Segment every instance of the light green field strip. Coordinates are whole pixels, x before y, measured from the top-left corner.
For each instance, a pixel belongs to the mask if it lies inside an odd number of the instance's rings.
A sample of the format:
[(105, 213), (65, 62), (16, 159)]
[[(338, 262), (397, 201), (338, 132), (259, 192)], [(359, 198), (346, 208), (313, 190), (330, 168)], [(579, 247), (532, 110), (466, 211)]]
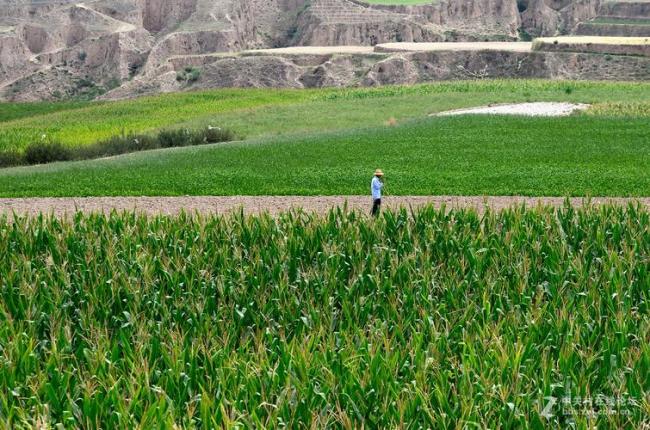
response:
[(70, 145), (81, 145), (93, 142), (126, 132), (147, 132), (197, 118), (235, 110), (243, 110), (265, 105), (275, 105), (279, 106), (305, 100), (312, 96), (306, 91), (286, 90), (282, 91), (246, 89), (248, 90), (225, 90), (164, 95), (109, 103), (88, 103), (85, 107), (22, 118), (12, 121), (0, 123), (0, 150), (20, 150), (31, 142), (40, 140), (42, 136)]
[(222, 126), (233, 129), (240, 137), (251, 138), (288, 134), (322, 132), (358, 127), (382, 125), (393, 118), (399, 121), (424, 117), (433, 112), (498, 103), (525, 101), (565, 101), (581, 103), (612, 102), (641, 103), (650, 99), (650, 83), (615, 83), (514, 80), (448, 82), (402, 87), (347, 89), (299, 90), (255, 89), (221, 90), (165, 95), (115, 102), (68, 104), (47, 103), (31, 104), (0, 104), (0, 122), (3, 117), (11, 119), (0, 123), (0, 150), (20, 150), (31, 142), (40, 140), (43, 135), (68, 145), (81, 145), (124, 133), (153, 132), (158, 129), (179, 127)]

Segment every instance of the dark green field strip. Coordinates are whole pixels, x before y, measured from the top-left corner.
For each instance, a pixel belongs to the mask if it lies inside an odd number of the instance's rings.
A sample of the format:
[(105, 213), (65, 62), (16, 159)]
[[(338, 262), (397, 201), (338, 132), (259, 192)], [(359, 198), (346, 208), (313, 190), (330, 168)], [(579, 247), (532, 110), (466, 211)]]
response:
[(91, 103), (87, 102), (35, 102), (33, 103), (0, 103), (0, 123), (26, 118), (40, 116), (54, 113), (62, 111), (74, 110), (94, 105), (102, 104), (98, 102)]
[(322, 134), (285, 140), (222, 144), (214, 146), (147, 152), (104, 160), (0, 170), (0, 197), (26, 196), (179, 195), (355, 195), (368, 193), (369, 174), (379, 166), (386, 172), (387, 192), (397, 195), (650, 196), (650, 125), (646, 119), (612, 118), (581, 116), (562, 118), (543, 118), (468, 116), (451, 118), (432, 118), (394, 127), (352, 130), (344, 133)]
[(15, 223), (0, 222), (0, 421), (8, 428), (418, 428), (641, 428), (648, 418), (647, 401), (650, 395), (650, 213), (637, 208), (605, 207), (597, 209), (513, 210), (481, 216), (472, 211), (437, 211), (427, 208), (413, 213), (386, 213), (378, 220), (337, 211), (321, 218), (295, 213), (279, 217), (173, 218), (124, 215), (22, 220)]

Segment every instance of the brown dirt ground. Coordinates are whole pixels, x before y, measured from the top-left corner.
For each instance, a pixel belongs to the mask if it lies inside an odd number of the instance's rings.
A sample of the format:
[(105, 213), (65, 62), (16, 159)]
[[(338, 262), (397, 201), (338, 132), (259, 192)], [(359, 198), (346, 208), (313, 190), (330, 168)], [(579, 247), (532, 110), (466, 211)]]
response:
[[(175, 215), (182, 211), (206, 214), (222, 214), (243, 209), (246, 214), (254, 214), (267, 211), (271, 214), (277, 214), (295, 208), (301, 208), (306, 211), (322, 214), (335, 207), (342, 207), (347, 203), (347, 208), (368, 212), (372, 203), (369, 196), (316, 196), (312, 197), (298, 196), (235, 196), (231, 197), (219, 196), (205, 197), (111, 197), (0, 199), (0, 215), (37, 215), (41, 213), (62, 216), (80, 211), (86, 213), (118, 211), (132, 211), (152, 215)], [(474, 208), (481, 212), (485, 207), (500, 210), (524, 204), (528, 207), (543, 206), (561, 206), (566, 199), (559, 197), (542, 197), (536, 198), (512, 196), (469, 197), (453, 196), (389, 196), (384, 199), (384, 208), (415, 207), (430, 204), (439, 207), (444, 204), (447, 208)], [(571, 203), (576, 206), (582, 206), (586, 204), (599, 205), (605, 203), (625, 205), (631, 202), (637, 202), (650, 209), (650, 198), (629, 199), (625, 198), (571, 198)]]
[(422, 43), (414, 43), (401, 42), (397, 43), (390, 43), (380, 44), (375, 47), (375, 51), (380, 52), (404, 52), (453, 51), (478, 51), (483, 50), (500, 51), (523, 52), (530, 52), (533, 46), (532, 42), (444, 42)]

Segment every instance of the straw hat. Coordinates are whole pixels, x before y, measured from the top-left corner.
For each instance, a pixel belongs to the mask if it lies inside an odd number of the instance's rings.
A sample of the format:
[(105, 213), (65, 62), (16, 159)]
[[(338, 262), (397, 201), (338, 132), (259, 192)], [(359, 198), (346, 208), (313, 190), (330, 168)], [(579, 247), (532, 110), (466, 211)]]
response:
[(374, 174), (376, 176), (383, 176), (384, 174), (382, 170), (381, 169), (377, 169)]

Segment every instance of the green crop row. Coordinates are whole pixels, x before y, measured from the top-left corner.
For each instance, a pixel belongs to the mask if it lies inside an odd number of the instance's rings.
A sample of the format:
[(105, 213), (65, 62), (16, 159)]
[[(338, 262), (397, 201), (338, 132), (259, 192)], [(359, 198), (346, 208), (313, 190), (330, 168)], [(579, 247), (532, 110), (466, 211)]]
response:
[(566, 208), (513, 209), (498, 213), (424, 208), (414, 211), (385, 212), (377, 221), (341, 208), (322, 217), (295, 211), (280, 216), (152, 217), (124, 214), (0, 220), (0, 422), (9, 429), (60, 424), (63, 428), (329, 428), (560, 428), (574, 423), (575, 428), (639, 428), (650, 415), (650, 212), (634, 207)]

